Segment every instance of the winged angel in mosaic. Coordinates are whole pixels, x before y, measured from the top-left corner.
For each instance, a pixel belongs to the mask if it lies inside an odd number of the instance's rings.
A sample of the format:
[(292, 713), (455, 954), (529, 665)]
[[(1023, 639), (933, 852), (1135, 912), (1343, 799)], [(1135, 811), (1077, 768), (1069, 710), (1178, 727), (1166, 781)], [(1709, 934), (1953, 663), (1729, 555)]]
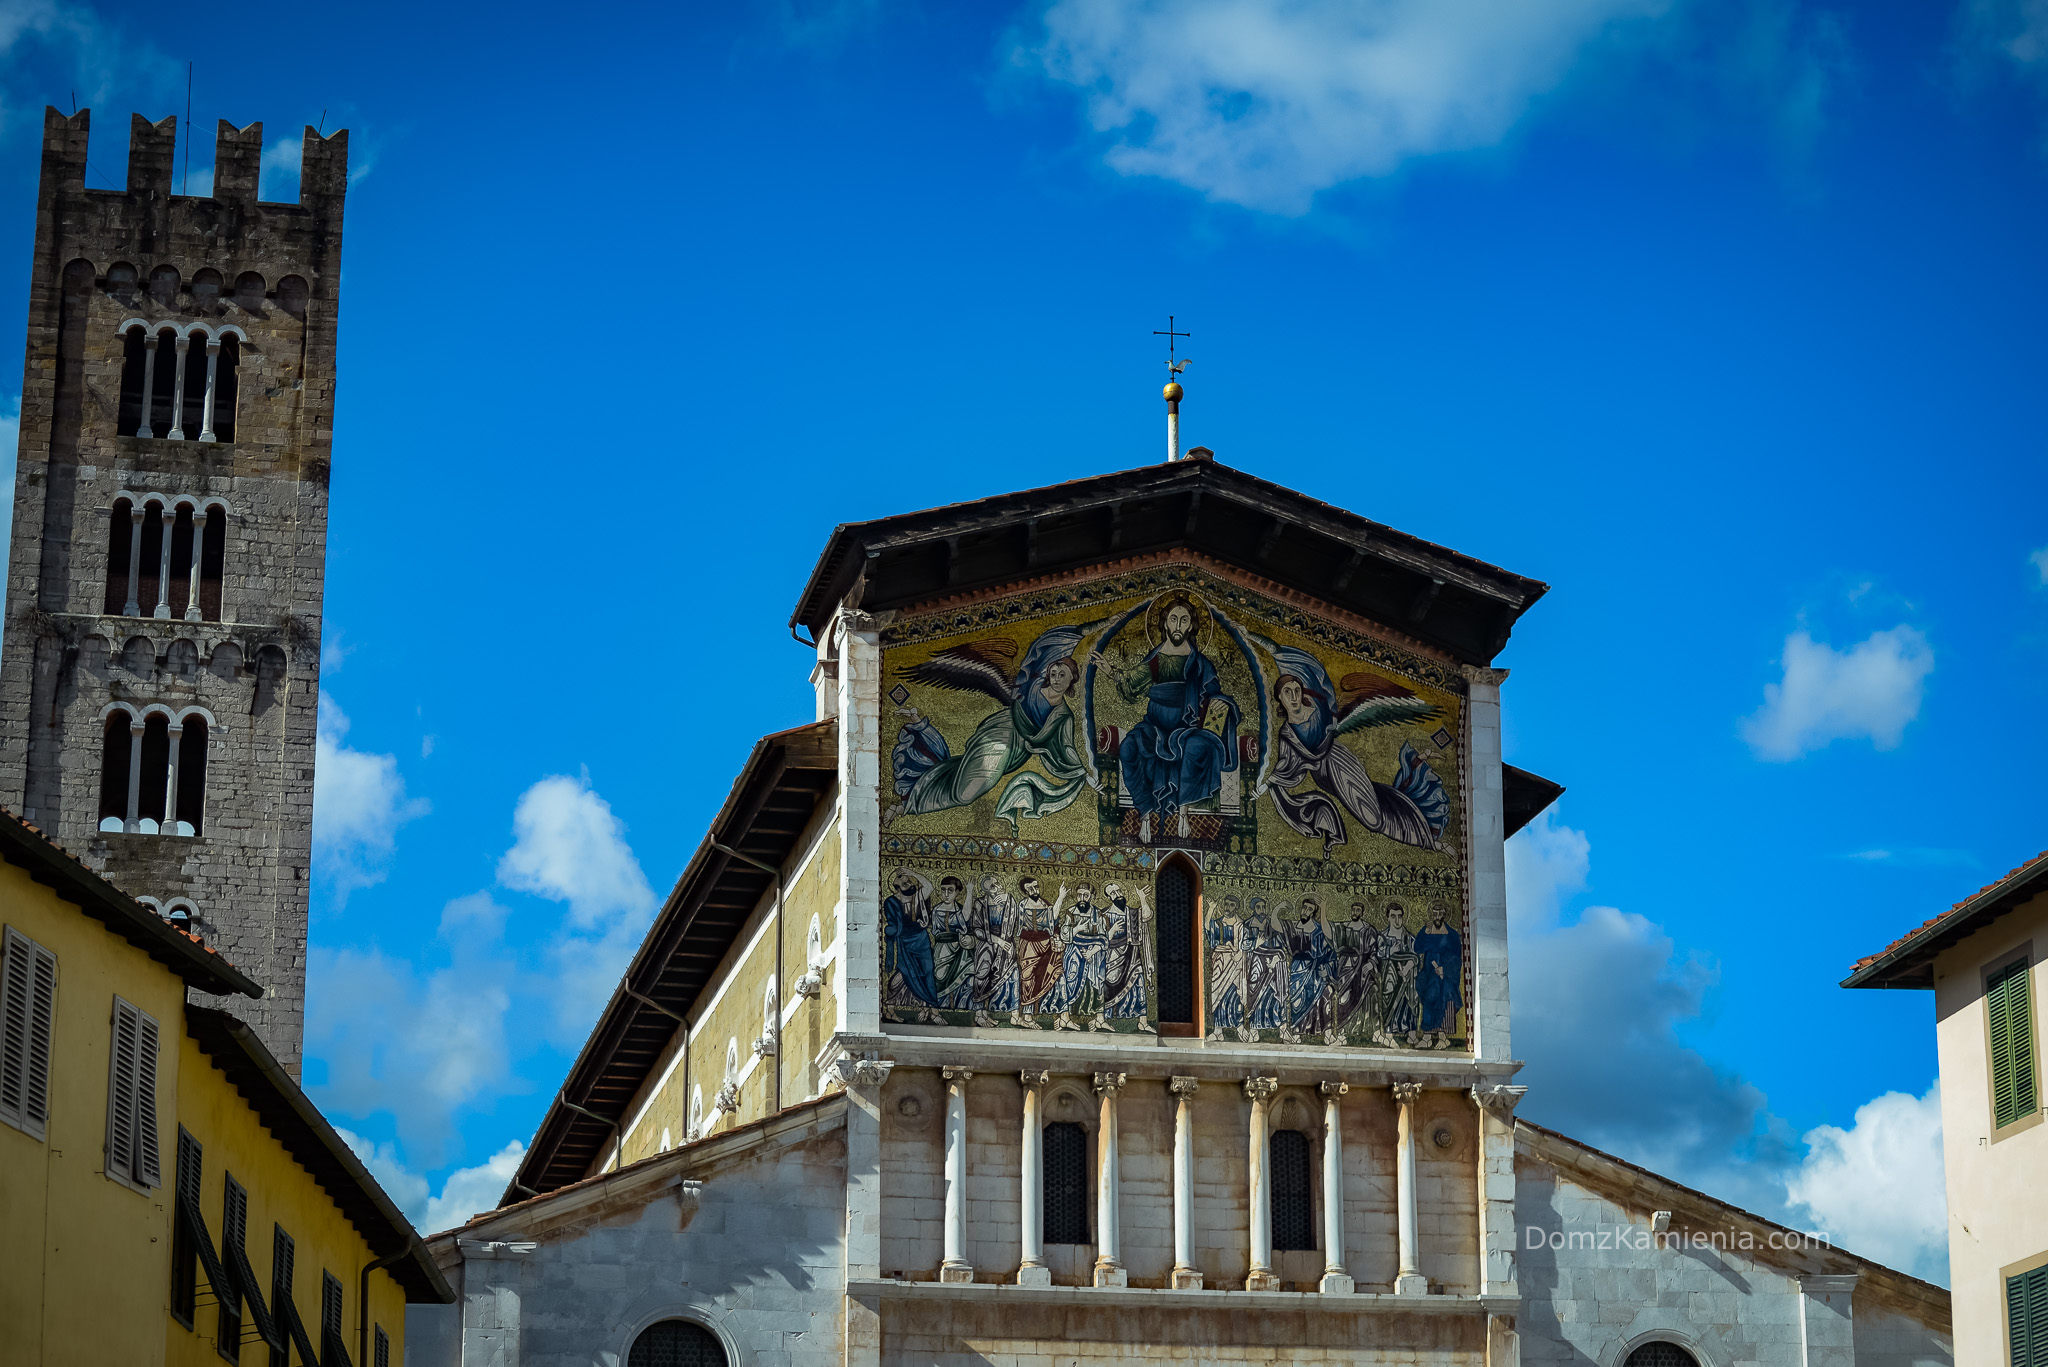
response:
[[(1018, 665), (1014, 641), (996, 636), (943, 650), (929, 660), (899, 671), (907, 681), (942, 689), (984, 693), (1000, 707), (983, 719), (955, 754), (943, 734), (913, 706), (897, 709), (903, 720), (891, 752), (897, 801), (884, 812), (884, 821), (973, 804), (1007, 778), (995, 802), (995, 814), (1017, 830), (1021, 819), (1045, 816), (1068, 807), (1083, 788), (1098, 786), (1075, 706), (1081, 671), (1073, 652), (1098, 622), (1052, 628), (1032, 641)], [(1034, 756), (1040, 761), (1040, 770), (1023, 769)]]
[[(1273, 767), (1266, 784), (1280, 817), (1296, 832), (1324, 841), (1324, 858), (1349, 839), (1340, 806), (1363, 829), (1421, 849), (1438, 848), (1450, 805), (1440, 778), (1408, 742), (1401, 746), (1398, 770), (1391, 785), (1372, 780), (1361, 761), (1339, 741), (1343, 735), (1364, 728), (1435, 720), (1441, 709), (1396, 683), (1368, 673), (1346, 674), (1340, 691), (1317, 658), (1302, 650), (1257, 638), (1273, 656), (1279, 671), (1271, 693), (1279, 713)], [(1315, 786), (1299, 789), (1310, 778)]]

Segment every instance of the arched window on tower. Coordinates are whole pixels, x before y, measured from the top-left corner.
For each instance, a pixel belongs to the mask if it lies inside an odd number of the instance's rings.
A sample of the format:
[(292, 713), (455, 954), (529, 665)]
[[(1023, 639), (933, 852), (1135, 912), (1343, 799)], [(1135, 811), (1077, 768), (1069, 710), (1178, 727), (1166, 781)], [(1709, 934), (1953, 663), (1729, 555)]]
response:
[(1185, 858), (1176, 856), (1163, 863), (1156, 881), (1157, 911), (1156, 916), (1159, 1028), (1161, 1035), (1198, 1035), (1199, 1011), (1197, 933), (1200, 922), (1199, 876)]
[(122, 325), (124, 362), (117, 418), (117, 435), (178, 440), (229, 441), (234, 440), (240, 351), (245, 339), (235, 324), (155, 324), (132, 318)]
[(139, 718), (122, 704), (109, 709), (104, 725), (98, 828), (103, 832), (196, 836), (203, 832), (209, 726), (205, 717), (196, 708), (176, 718), (158, 708)]
[(1314, 1249), (1315, 1240), (1311, 1161), (1311, 1146), (1307, 1135), (1297, 1129), (1274, 1130), (1269, 1139), (1272, 1189), (1272, 1247), (1277, 1251)]
[(671, 1319), (659, 1321), (649, 1326), (638, 1335), (629, 1351), (627, 1367), (727, 1367), (727, 1356), (718, 1338), (703, 1326), (684, 1320)]
[(174, 504), (162, 497), (144, 495), (118, 498), (110, 511), (107, 554), (108, 575), (103, 602), (104, 613), (193, 621), (221, 619), (221, 590), (227, 510), (220, 502), (197, 506), (188, 498)]
[(1083, 1125), (1072, 1122), (1054, 1122), (1044, 1126), (1042, 1150), (1043, 1174), (1043, 1239), (1048, 1244), (1087, 1244), (1090, 1240), (1089, 1136)]

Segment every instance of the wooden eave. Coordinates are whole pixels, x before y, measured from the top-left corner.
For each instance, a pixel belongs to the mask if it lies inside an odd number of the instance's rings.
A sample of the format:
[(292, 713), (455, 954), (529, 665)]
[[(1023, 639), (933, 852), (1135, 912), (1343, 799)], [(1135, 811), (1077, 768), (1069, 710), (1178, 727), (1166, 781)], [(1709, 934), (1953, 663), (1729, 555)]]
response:
[(820, 633), (843, 602), (873, 613), (1043, 575), (1076, 570), (1139, 555), (1184, 548), (1209, 555), (1414, 637), (1469, 665), (1486, 665), (1504, 648), (1516, 619), (1547, 591), (1547, 586), (1207, 459), (1189, 459), (835, 528), (792, 615), (790, 626)]
[(837, 721), (827, 720), (771, 735), (757, 742), (699, 848), (669, 895), (537, 1129), (532, 1145), (499, 1203), (506, 1206), (581, 1181), (627, 1119), (629, 1108), (760, 901), (774, 884), (774, 876), (749, 860), (778, 869), (786, 864), (838, 775)]

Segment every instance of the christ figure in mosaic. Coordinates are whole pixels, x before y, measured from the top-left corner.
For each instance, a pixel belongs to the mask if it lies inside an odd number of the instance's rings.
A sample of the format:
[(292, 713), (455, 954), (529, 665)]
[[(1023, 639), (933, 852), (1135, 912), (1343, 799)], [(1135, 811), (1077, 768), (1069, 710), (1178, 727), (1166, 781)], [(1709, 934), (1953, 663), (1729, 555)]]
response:
[[(1180, 812), (1182, 836), (1188, 834), (1184, 808), (1210, 799), (1220, 791), (1223, 774), (1237, 768), (1238, 705), (1224, 690), (1216, 665), (1200, 648), (1197, 606), (1187, 593), (1174, 593), (1162, 599), (1148, 616), (1157, 618), (1158, 641), (1142, 660), (1115, 678), (1117, 692), (1127, 702), (1146, 700), (1147, 713), (1122, 739), (1119, 752), (1120, 779), (1141, 819), (1141, 841), (1151, 841), (1154, 817)], [(1227, 711), (1221, 736), (1205, 727), (1211, 705), (1220, 702)]]

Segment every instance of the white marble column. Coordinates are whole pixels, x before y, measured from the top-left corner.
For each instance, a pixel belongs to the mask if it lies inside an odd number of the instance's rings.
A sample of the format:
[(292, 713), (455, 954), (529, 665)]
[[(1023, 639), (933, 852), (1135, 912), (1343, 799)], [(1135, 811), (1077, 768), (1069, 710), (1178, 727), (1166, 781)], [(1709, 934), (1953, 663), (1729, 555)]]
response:
[(1280, 1282), (1272, 1267), (1272, 1234), (1270, 1152), (1270, 1103), (1278, 1088), (1277, 1078), (1252, 1076), (1244, 1082), (1245, 1093), (1251, 1102), (1249, 1141), (1249, 1267), (1245, 1289), (1249, 1291), (1279, 1290)]
[(1340, 1081), (1323, 1081), (1318, 1088), (1325, 1101), (1325, 1127), (1323, 1151), (1323, 1217), (1326, 1266), (1319, 1288), (1323, 1293), (1350, 1294), (1355, 1291), (1355, 1281), (1345, 1270), (1345, 1242), (1343, 1212), (1344, 1174), (1339, 1100), (1348, 1092), (1348, 1084)]
[(1468, 681), (1467, 722), (1468, 753), (1467, 862), (1471, 898), (1469, 946), (1471, 993), (1466, 1007), (1474, 1056), (1482, 1060), (1505, 1062), (1513, 1057), (1510, 1039), (1509, 960), (1500, 690), (1508, 671), (1468, 666), (1463, 671)]
[(157, 335), (151, 331), (144, 338), (145, 354), (141, 414), (136, 436), (143, 438), (153, 437), (154, 373), (158, 343)]
[(1413, 1136), (1414, 1109), (1422, 1091), (1421, 1083), (1401, 1081), (1391, 1084), (1391, 1092), (1398, 1106), (1397, 1151), (1397, 1182), (1399, 1265), (1394, 1289), (1397, 1295), (1427, 1295), (1430, 1285), (1418, 1266), (1417, 1163)]
[(169, 604), (172, 569), (172, 554), (176, 516), (176, 508), (168, 504), (162, 505), (161, 517), (162, 531), (160, 551), (159, 596), (152, 615), (158, 619), (169, 619), (171, 615)]
[(215, 442), (214, 418), (218, 359), (221, 344), (218, 338), (210, 338), (206, 344), (206, 374), (202, 413), (202, 423), (199, 439), (204, 442)]
[(184, 613), (184, 619), (188, 621), (202, 621), (201, 588), (204, 542), (208, 513), (205, 507), (194, 507), (193, 515), (188, 601)]
[(140, 717), (131, 718), (131, 750), (129, 760), (129, 775), (127, 809), (125, 829), (128, 833), (139, 832), (141, 767), (145, 723)]
[(185, 436), (183, 428), (183, 403), (185, 388), (185, 378), (189, 341), (188, 337), (180, 336), (175, 339), (175, 368), (172, 400), (173, 408), (168, 437), (173, 440), (182, 440)]
[(1170, 1280), (1173, 1289), (1203, 1289), (1203, 1274), (1195, 1267), (1193, 1247), (1193, 1194), (1195, 1178), (1195, 1161), (1192, 1118), (1192, 1102), (1200, 1084), (1195, 1077), (1176, 1076), (1170, 1079), (1169, 1088), (1176, 1101), (1173, 1149), (1173, 1218), (1174, 1264)]
[(1051, 1286), (1050, 1273), (1043, 1256), (1044, 1176), (1042, 1111), (1044, 1091), (1049, 1082), (1049, 1073), (1042, 1071), (1023, 1071), (1018, 1075), (1023, 1091), (1023, 1116), (1021, 1140), (1021, 1207), (1020, 1211), (1021, 1255), (1017, 1284), (1027, 1286)]
[[(848, 1281), (880, 1279), (881, 1271), (881, 1091), (894, 1064), (866, 1045), (886, 1046), (886, 1039), (849, 1037), (842, 1053), (831, 1063), (828, 1076), (841, 1085), (848, 1102), (846, 1113), (846, 1157), (847, 1179), (844, 1260), (844, 1274)], [(848, 1293), (842, 1302), (843, 1367), (879, 1367), (882, 1336), (878, 1301), (873, 1295)]]
[(831, 628), (838, 640), (839, 688), (838, 714), (840, 797), (842, 821), (839, 914), (833, 921), (833, 959), (840, 967), (834, 995), (838, 1012), (838, 1032), (874, 1036), (881, 1030), (880, 1003), (886, 984), (881, 981), (880, 938), (877, 919), (882, 901), (880, 808), (882, 740), (882, 666), (878, 626), (870, 615), (842, 608)]
[(165, 802), (165, 816), (159, 830), (165, 834), (177, 834), (177, 807), (179, 787), (179, 772), (182, 725), (174, 721), (167, 727), (168, 743), (168, 757)]
[(140, 616), (139, 587), (142, 528), (146, 513), (146, 508), (139, 503), (133, 503), (131, 509), (130, 564), (127, 596), (123, 611), (125, 616)]
[(943, 1260), (938, 1274), (941, 1282), (972, 1283), (973, 1269), (966, 1256), (967, 1234), (968, 1119), (967, 1108), (967, 1088), (973, 1074), (968, 1068), (947, 1066), (941, 1070), (948, 1089), (944, 1133), (945, 1218), (943, 1240)]
[(1093, 1277), (1093, 1285), (1122, 1287), (1128, 1285), (1128, 1275), (1120, 1261), (1119, 1196), (1119, 1149), (1117, 1099), (1127, 1077), (1122, 1073), (1095, 1073), (1093, 1081), (1100, 1103), (1097, 1143), (1098, 1172), (1096, 1185), (1097, 1251)]

